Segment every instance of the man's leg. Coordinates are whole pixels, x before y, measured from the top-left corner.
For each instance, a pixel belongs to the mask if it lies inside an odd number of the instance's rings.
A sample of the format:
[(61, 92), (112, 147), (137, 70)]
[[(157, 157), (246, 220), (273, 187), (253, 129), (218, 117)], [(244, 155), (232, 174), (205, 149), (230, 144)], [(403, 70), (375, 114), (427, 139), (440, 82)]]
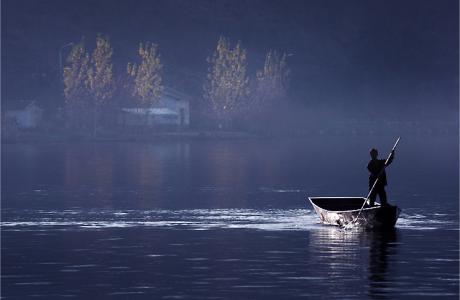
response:
[(383, 186), (380, 190), (379, 188), (379, 198), (382, 206), (386, 206), (388, 205), (386, 192), (384, 187)]
[(374, 189), (370, 195), (369, 196), (369, 204), (370, 206), (374, 206), (375, 201), (377, 194), (377, 192), (375, 188)]

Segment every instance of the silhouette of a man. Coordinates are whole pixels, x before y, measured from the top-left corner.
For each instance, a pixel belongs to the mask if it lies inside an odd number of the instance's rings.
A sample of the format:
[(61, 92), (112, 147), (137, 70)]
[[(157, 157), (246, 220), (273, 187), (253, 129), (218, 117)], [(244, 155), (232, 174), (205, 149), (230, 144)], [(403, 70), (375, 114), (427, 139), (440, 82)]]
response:
[(394, 156), (394, 150), (392, 151), (389, 160), (385, 165), (386, 160), (382, 159), (378, 159), (378, 153), (377, 149), (372, 148), (370, 152), (371, 159), (367, 167), (370, 173), (369, 178), (369, 190), (371, 189), (378, 177), (378, 182), (369, 197), (370, 202), (370, 206), (374, 205), (376, 197), (378, 194), (382, 206), (388, 205), (386, 192), (385, 187), (387, 183), (385, 168), (392, 163)]

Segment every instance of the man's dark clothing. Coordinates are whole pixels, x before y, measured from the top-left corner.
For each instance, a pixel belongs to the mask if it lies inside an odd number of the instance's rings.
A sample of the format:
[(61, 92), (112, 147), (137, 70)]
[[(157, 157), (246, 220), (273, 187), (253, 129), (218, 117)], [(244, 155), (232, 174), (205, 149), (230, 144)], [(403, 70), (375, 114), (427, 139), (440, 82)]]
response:
[(370, 202), (369, 204), (370, 206), (374, 206), (376, 198), (377, 194), (378, 195), (382, 206), (384, 206), (388, 205), (386, 192), (384, 186), (379, 186), (379, 184), (378, 183), (372, 192), (369, 197)]
[[(368, 164), (367, 168), (370, 172), (369, 179), (369, 190), (371, 189), (376, 179), (379, 178), (379, 179), (374, 189), (369, 198), (370, 200), (370, 205), (373, 206), (377, 195), (378, 194), (382, 205), (387, 205), (387, 200), (385, 188), (387, 184), (386, 174), (384, 169), (385, 165), (385, 160), (376, 159), (372, 159)], [(394, 155), (391, 156), (386, 166), (390, 165), (392, 163)]]

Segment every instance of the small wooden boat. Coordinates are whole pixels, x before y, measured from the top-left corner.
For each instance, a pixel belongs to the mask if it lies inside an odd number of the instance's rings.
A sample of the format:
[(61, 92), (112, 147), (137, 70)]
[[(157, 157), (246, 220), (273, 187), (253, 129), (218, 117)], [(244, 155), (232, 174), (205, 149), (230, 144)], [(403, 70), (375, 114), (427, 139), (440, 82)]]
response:
[(316, 212), (323, 223), (338, 226), (344, 226), (354, 223), (365, 228), (386, 227), (394, 227), (398, 218), (399, 214), (401, 210), (396, 206), (382, 206), (378, 203), (371, 207), (366, 204), (362, 209), (362, 207), (367, 198), (362, 197), (308, 197)]

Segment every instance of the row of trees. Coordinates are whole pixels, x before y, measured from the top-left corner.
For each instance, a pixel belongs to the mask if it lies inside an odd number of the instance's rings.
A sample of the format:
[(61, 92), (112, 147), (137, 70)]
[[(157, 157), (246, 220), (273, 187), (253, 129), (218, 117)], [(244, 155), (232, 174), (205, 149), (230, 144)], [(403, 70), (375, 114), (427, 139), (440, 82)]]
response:
[[(149, 42), (141, 43), (138, 49), (138, 56), (135, 62), (128, 62), (126, 66), (126, 72), (118, 76), (114, 75), (112, 59), (113, 51), (108, 38), (99, 35), (96, 39), (95, 47), (91, 53), (86, 50), (84, 40), (74, 45), (67, 59), (63, 72), (64, 92), (69, 123), (73, 128), (84, 129), (92, 129), (94, 134), (103, 116), (109, 115), (115, 111), (118, 105), (114, 99), (115, 93), (131, 100), (131, 106), (138, 107), (150, 107), (161, 98), (163, 91), (163, 67), (157, 45)], [(263, 116), (278, 103), (286, 97), (289, 71), (286, 62), (286, 54), (281, 55), (274, 51), (268, 51), (263, 68), (257, 71), (254, 77), (250, 78), (247, 71), (247, 56), (239, 41), (233, 48), (228, 39), (220, 37), (213, 55), (208, 60), (209, 66), (208, 73), (203, 86), (203, 98), (211, 119), (221, 127), (231, 127), (237, 122), (251, 118)]]
[(220, 127), (234, 126), (235, 122), (245, 121), (249, 119), (253, 123), (261, 118), (269, 117), (269, 112), (273, 112), (277, 105), (281, 104), (286, 100), (288, 83), (289, 71), (286, 61), (286, 54), (281, 55), (275, 51), (271, 50), (266, 54), (264, 65), (262, 69), (257, 71), (255, 78), (251, 79), (247, 72), (247, 57), (246, 52), (241, 46), (239, 41), (233, 48), (228, 39), (221, 37), (218, 41), (216, 49), (212, 57), (208, 58), (209, 68), (206, 81), (204, 85), (204, 98), (210, 105), (213, 113), (212, 116), (216, 120)]
[(138, 107), (149, 107), (160, 98), (163, 90), (162, 79), (162, 66), (156, 44), (150, 43), (141, 43), (138, 52), (138, 62), (128, 62), (125, 74), (115, 79), (113, 72), (112, 54), (113, 50), (107, 37), (97, 36), (95, 47), (91, 54), (87, 52), (83, 38), (79, 43), (74, 45), (67, 59), (67, 64), (63, 70), (64, 94), (66, 102), (66, 110), (70, 126), (75, 129), (92, 129), (95, 135), (100, 122), (100, 116), (110, 115), (117, 107), (113, 97), (116, 92), (129, 94), (136, 103), (132, 104)]

